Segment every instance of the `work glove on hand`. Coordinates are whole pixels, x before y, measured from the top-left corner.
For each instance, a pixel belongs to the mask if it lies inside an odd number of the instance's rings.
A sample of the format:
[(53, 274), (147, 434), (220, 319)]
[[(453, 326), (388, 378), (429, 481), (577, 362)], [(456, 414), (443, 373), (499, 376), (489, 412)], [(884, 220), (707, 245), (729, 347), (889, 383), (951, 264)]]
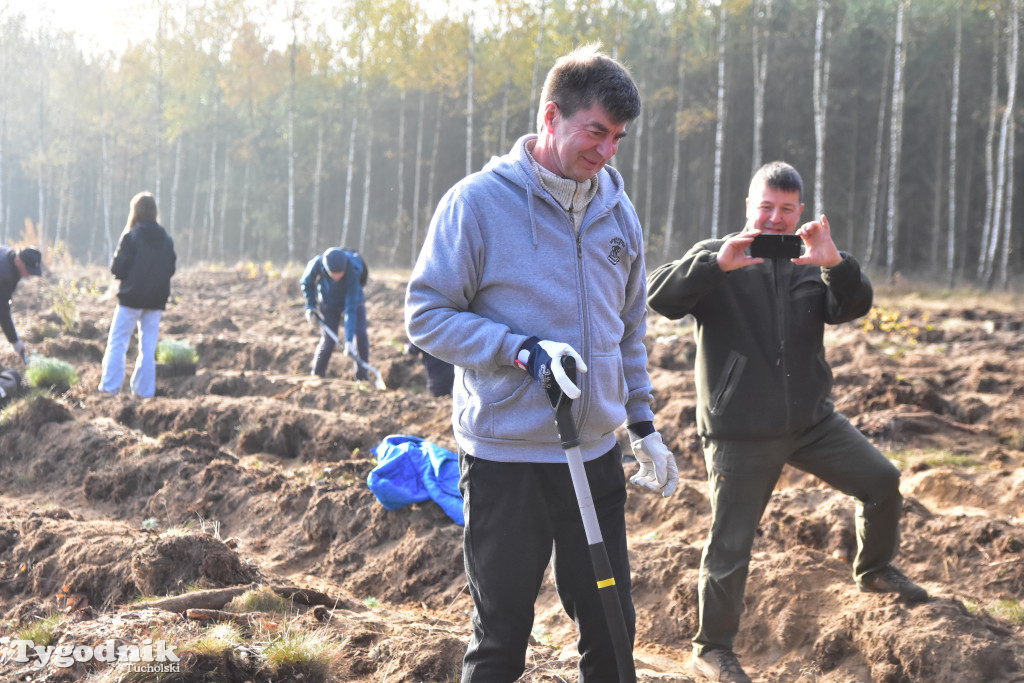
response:
[(516, 365), (527, 371), (533, 377), (543, 384), (543, 376), (546, 370), (550, 371), (553, 378), (563, 393), (570, 399), (577, 399), (581, 394), (579, 387), (571, 381), (566, 374), (562, 365), (562, 357), (571, 356), (576, 360), (576, 368), (578, 372), (585, 373), (587, 368), (582, 358), (570, 345), (557, 342), (541, 340), (536, 337), (530, 337), (523, 345), (516, 360)]
[(671, 496), (675, 491), (678, 485), (678, 471), (674, 456), (664, 444), (661, 436), (658, 432), (654, 432), (645, 437), (640, 437), (630, 430), (627, 429), (633, 453), (640, 465), (640, 470), (630, 477), (630, 482), (661, 493), (665, 497)]
[(315, 330), (319, 330), (319, 320), (314, 309), (308, 307), (305, 311), (305, 316), (306, 320)]
[(27, 350), (25, 345), (20, 339), (12, 343), (13, 349), (18, 355), (24, 363), (27, 363)]
[(361, 359), (352, 341), (346, 340), (344, 344), (344, 353), (348, 356)]

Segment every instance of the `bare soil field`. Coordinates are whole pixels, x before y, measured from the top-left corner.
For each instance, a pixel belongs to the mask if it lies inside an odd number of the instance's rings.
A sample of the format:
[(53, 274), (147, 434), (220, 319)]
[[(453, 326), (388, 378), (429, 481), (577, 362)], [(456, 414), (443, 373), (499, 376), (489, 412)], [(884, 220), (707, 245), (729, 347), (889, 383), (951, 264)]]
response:
[[(450, 427), (451, 399), (430, 397), (419, 360), (403, 353), (404, 274), (375, 271), (366, 290), (372, 358), (389, 389), (351, 381), (350, 365), (336, 354), (326, 380), (308, 375), (316, 337), (304, 320), (297, 273), (252, 266), (192, 269), (176, 275), (160, 335), (195, 345), (200, 361), (195, 375), (160, 377), (155, 398), (105, 397), (95, 391), (116, 289), (105, 269), (83, 268), (21, 283), (14, 300), (15, 319), (32, 352), (70, 362), (81, 380), (65, 393), (37, 392), (0, 414), (0, 681), (152, 680), (95, 658), (68, 666), (17, 661), (12, 641), (42, 617), (56, 616), (53, 645), (87, 646), (161, 639), (179, 646), (180, 669), (159, 681), (458, 681), (461, 657), (470, 634), (470, 610), (461, 557), (461, 531), (433, 501), (387, 512), (366, 485), (375, 446), (388, 434), (412, 434), (454, 450)], [(902, 468), (905, 501), (899, 566), (929, 591), (932, 601), (909, 607), (893, 596), (859, 593), (850, 575), (854, 505), (848, 498), (793, 469), (785, 471), (762, 522), (755, 548), (737, 652), (754, 680), (781, 683), (1005, 683), (1024, 681), (1024, 318), (1019, 295), (925, 297), (891, 289), (878, 294), (872, 318), (827, 331), (837, 407)], [(689, 640), (696, 627), (696, 571), (710, 519), (704, 466), (694, 425), (693, 344), (690, 325), (651, 316), (647, 341), (656, 396), (656, 424), (678, 457), (680, 490), (668, 500), (631, 486), (627, 506), (638, 629), (635, 656), (639, 681), (690, 681)], [(576, 681), (574, 631), (549, 581), (540, 595), (525, 681)], [(326, 669), (297, 662), (271, 669), (266, 660), (275, 640), (299, 629), (329, 643)], [(230, 611), (229, 598), (256, 585), (288, 600), (288, 613)], [(202, 637), (226, 622), (236, 626), (244, 643), (212, 649)], [(4, 344), (0, 364), (19, 362)], [(62, 323), (70, 311), (78, 315), (71, 331)]]

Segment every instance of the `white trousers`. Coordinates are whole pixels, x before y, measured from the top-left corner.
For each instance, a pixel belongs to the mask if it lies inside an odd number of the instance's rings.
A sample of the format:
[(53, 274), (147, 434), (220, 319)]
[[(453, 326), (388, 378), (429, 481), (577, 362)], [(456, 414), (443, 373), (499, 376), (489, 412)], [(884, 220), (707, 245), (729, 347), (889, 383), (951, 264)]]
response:
[(137, 328), (139, 336), (138, 352), (130, 382), (131, 391), (138, 397), (146, 398), (154, 396), (156, 375), (155, 364), (160, 320), (163, 310), (138, 309), (117, 305), (112, 320), (102, 366), (102, 377), (98, 390), (114, 394), (119, 393), (124, 382), (126, 355), (133, 331)]

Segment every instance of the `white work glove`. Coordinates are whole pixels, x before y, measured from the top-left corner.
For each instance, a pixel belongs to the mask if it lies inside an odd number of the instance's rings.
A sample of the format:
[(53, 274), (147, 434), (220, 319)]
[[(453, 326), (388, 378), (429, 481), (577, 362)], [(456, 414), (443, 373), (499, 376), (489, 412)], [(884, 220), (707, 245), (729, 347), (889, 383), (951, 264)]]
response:
[(633, 453), (640, 465), (639, 471), (630, 477), (630, 482), (660, 493), (665, 497), (671, 496), (678, 487), (678, 471), (674, 456), (664, 444), (660, 433), (656, 432), (642, 438), (627, 429)]
[(541, 340), (535, 337), (531, 337), (525, 342), (520, 350), (516, 363), (520, 367), (530, 373), (534, 378), (543, 383), (543, 376), (545, 369), (549, 368), (553, 378), (567, 398), (574, 400), (581, 395), (581, 391), (577, 385), (570, 381), (562, 366), (562, 357), (571, 356), (575, 359), (577, 371), (581, 373), (587, 372), (587, 367), (582, 358), (570, 345), (557, 342)]
[(305, 317), (308, 324), (315, 330), (319, 331), (320, 327), (319, 320), (315, 310), (308, 307), (305, 311)]
[(25, 345), (20, 339), (12, 343), (13, 349), (18, 355), (24, 363), (27, 363), (27, 350)]
[(361, 358), (358, 353), (352, 341), (346, 340), (344, 344), (344, 353), (349, 356), (356, 358)]

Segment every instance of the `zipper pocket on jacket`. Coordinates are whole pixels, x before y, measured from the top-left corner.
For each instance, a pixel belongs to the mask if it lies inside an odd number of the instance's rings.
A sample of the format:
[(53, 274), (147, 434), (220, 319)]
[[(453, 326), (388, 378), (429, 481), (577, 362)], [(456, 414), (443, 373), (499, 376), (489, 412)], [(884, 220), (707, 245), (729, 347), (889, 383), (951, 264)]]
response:
[(720, 414), (727, 404), (738, 385), (747, 361), (746, 357), (735, 351), (731, 351), (722, 372), (718, 378), (718, 382), (712, 394), (712, 400), (709, 406), (709, 411), (713, 414)]

